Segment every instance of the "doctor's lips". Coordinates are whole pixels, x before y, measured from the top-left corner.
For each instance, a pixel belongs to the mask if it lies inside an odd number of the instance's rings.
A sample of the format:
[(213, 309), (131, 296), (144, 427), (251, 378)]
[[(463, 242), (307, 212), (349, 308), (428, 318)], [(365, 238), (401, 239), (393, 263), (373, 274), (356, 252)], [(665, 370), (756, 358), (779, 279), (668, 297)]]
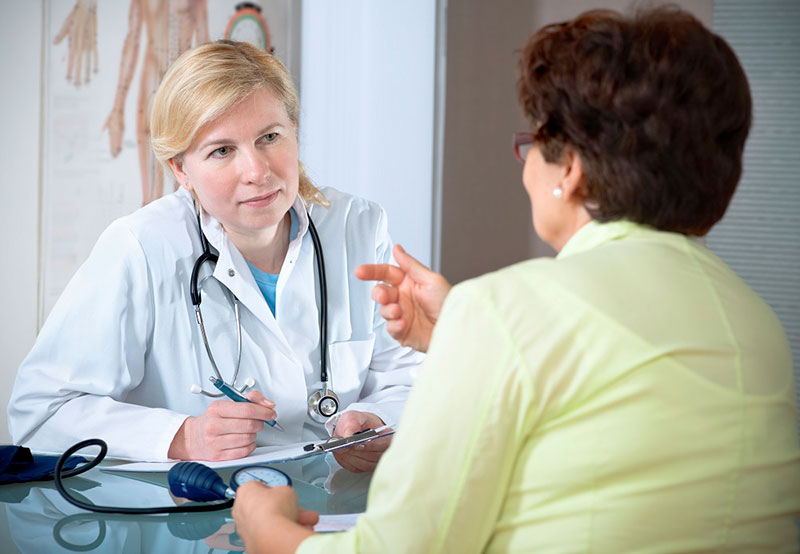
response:
[(280, 189), (277, 189), (269, 193), (256, 196), (252, 197), (241, 202), (242, 204), (259, 205), (267, 205), (276, 199)]

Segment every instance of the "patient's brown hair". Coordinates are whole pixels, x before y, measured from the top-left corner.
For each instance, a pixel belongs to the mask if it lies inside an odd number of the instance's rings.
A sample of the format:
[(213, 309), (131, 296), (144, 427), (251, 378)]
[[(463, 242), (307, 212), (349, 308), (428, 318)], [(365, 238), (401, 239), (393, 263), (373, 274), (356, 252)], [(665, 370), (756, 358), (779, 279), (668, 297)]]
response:
[(548, 162), (560, 161), (567, 147), (577, 152), (583, 163), (588, 211), (598, 221), (628, 219), (664, 230), (703, 236), (725, 213), (741, 174), (743, 149), (751, 121), (751, 98), (747, 78), (731, 47), (687, 12), (674, 8), (660, 8), (625, 17), (610, 11), (590, 11), (568, 22), (546, 26), (529, 39), (520, 58), (518, 89), (520, 103), (533, 124), (536, 142)]

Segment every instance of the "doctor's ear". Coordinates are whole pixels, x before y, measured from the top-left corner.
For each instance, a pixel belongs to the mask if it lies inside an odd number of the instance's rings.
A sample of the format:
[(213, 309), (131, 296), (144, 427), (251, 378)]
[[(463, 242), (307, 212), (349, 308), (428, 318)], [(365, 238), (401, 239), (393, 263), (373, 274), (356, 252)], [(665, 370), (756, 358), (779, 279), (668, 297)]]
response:
[(192, 187), (189, 181), (188, 177), (183, 168), (183, 160), (181, 156), (176, 156), (167, 160), (167, 161), (178, 183), (184, 188), (191, 191)]

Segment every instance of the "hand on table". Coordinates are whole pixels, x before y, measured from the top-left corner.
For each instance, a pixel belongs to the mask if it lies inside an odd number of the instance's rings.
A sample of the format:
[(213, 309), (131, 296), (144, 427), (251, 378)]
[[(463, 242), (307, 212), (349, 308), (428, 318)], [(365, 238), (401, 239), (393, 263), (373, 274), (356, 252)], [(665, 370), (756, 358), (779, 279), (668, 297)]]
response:
[(213, 401), (203, 414), (197, 417), (190, 417), (186, 419), (174, 437), (169, 449), (168, 456), (173, 459), (190, 460), (209, 460), (214, 461), (234, 459), (244, 457), (252, 453), (256, 446), (256, 435), (264, 428), (264, 420), (276, 420), (275, 404), (257, 391), (251, 391), (245, 395), (251, 402), (235, 402), (226, 398)]
[(271, 488), (257, 481), (249, 481), (238, 487), (232, 513), (236, 526), (236, 531), (243, 540), (247, 552), (294, 552), (302, 540), (312, 534), (314, 525), (319, 521), (319, 513), (299, 508), (295, 491), (289, 486)]
[(354, 273), (359, 279), (383, 281), (373, 288), (372, 298), (381, 305), (380, 312), (387, 322), (387, 331), (402, 344), (423, 352), (427, 351), (433, 328), (438, 318), (442, 306), (451, 286), (443, 276), (429, 269), (404, 251), (401, 246), (396, 245), (392, 251), (399, 267), (386, 264), (370, 264), (359, 266)]
[[(386, 437), (374, 439), (370, 441), (333, 451), (334, 457), (342, 467), (354, 473), (373, 471), (383, 453), (390, 446), (392, 435)], [(367, 412), (353, 410), (343, 412), (339, 417), (334, 430), (334, 437), (348, 437), (360, 431), (382, 427), (384, 423), (377, 415)]]

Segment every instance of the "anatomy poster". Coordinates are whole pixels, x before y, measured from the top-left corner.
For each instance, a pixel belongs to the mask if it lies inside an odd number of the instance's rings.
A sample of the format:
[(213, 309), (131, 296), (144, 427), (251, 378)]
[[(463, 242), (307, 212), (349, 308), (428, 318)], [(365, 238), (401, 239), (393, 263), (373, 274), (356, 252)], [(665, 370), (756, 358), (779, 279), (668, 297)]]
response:
[(175, 189), (172, 177), (164, 173), (149, 149), (149, 111), (151, 98), (168, 66), (185, 50), (205, 41), (226, 38), (248, 41), (270, 50), (289, 66), (294, 18), (292, 0), (263, 0), (255, 3), (230, 0), (50, 0), (45, 3), (44, 121), (40, 301), (42, 323), (75, 270), (85, 260), (100, 233), (112, 221)]

